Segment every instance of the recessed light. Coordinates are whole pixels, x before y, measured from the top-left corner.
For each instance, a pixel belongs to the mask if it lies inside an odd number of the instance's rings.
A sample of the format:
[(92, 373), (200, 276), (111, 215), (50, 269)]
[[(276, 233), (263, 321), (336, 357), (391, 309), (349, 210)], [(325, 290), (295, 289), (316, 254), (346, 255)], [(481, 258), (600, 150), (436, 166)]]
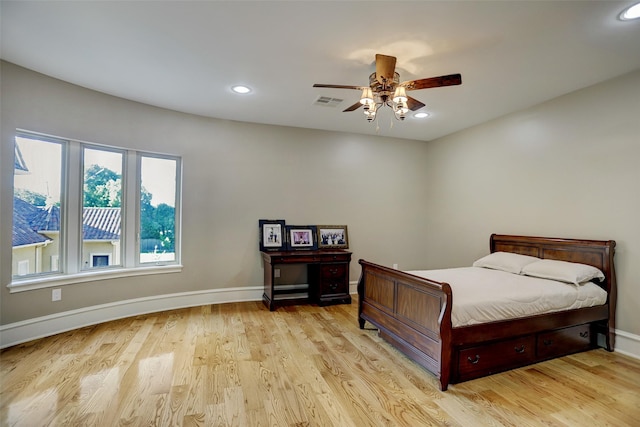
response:
[(429, 113), (425, 112), (417, 112), (419, 113), (415, 113), (414, 116), (415, 118), (419, 118), (419, 119), (428, 117), (429, 115)]
[(619, 15), (619, 19), (623, 20), (624, 21), (628, 20), (632, 20), (640, 18), (640, 3), (637, 3), (627, 8)]
[(251, 88), (241, 85), (236, 85), (231, 87), (232, 91), (239, 94), (246, 94), (251, 92)]

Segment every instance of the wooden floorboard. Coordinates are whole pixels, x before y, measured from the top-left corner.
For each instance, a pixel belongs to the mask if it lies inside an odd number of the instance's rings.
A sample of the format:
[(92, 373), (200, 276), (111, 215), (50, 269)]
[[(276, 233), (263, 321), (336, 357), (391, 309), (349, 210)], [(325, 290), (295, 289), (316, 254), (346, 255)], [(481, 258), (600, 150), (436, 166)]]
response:
[(104, 323), (11, 347), (0, 352), (0, 426), (367, 426), (640, 426), (640, 360), (599, 349), (553, 360), (449, 387), (448, 392), (439, 392), (437, 379), (383, 341), (370, 326), (360, 331), (357, 320), (357, 304), (320, 307), (312, 305), (288, 306), (271, 313), (259, 302), (204, 306), (150, 314)]

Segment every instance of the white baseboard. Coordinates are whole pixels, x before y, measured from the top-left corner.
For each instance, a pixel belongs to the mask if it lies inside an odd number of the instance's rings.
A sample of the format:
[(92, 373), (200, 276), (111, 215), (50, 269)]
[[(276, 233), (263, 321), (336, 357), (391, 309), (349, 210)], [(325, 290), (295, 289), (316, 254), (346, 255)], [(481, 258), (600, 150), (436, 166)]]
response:
[(638, 359), (640, 359), (640, 336), (623, 331), (619, 330), (616, 330), (616, 334), (614, 351), (618, 352), (625, 355)]
[(248, 301), (261, 301), (263, 293), (263, 286), (253, 287), (232, 288), (162, 295), (122, 301), (58, 313), (0, 326), (0, 349), (44, 337), (92, 325), (123, 318), (144, 314), (168, 310), (212, 304), (217, 304)]
[(349, 287), (349, 291), (350, 295), (357, 295), (357, 286), (358, 282), (350, 282)]
[[(36, 339), (104, 322), (138, 315), (168, 310), (212, 304), (217, 304), (248, 301), (261, 301), (264, 287), (252, 287), (232, 288), (162, 295), (122, 301), (79, 309), (36, 318), (0, 326), (0, 349), (15, 345)], [(616, 329), (616, 340), (615, 351), (634, 358), (640, 359), (640, 336)], [(351, 294), (357, 294), (357, 282), (351, 282), (349, 288)]]

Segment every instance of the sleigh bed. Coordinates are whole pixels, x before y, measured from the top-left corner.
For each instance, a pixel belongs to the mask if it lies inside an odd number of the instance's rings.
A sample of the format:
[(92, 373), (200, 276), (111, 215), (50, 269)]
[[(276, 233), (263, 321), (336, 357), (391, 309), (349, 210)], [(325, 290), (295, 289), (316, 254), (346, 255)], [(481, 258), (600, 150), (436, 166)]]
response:
[[(602, 241), (516, 236), (492, 234), (490, 238), (490, 257), (503, 256), (517, 258), (535, 257), (544, 260), (565, 261), (559, 264), (589, 268), (594, 267), (602, 272), (599, 278), (589, 281), (588, 285), (600, 292), (600, 301), (590, 306), (573, 307), (540, 314), (518, 315), (512, 313), (510, 318), (479, 322), (472, 320), (461, 321), (451, 315), (460, 309), (455, 300), (465, 300), (465, 291), (453, 294), (451, 283), (429, 279), (429, 272), (403, 272), (360, 259), (362, 273), (358, 285), (359, 301), (358, 314), (360, 329), (368, 321), (379, 330), (379, 335), (410, 358), (434, 374), (440, 380), (440, 389), (445, 391), (450, 383), (457, 383), (601, 346), (613, 352), (615, 333), (616, 280), (613, 260), (616, 241)], [(513, 278), (512, 289), (530, 273), (525, 271), (534, 263), (520, 271), (495, 271), (504, 276)], [(582, 290), (583, 283), (573, 285), (562, 282), (567, 291), (573, 287)], [(544, 285), (553, 281), (539, 277), (533, 279)], [(484, 266), (467, 268), (486, 274)], [(435, 270), (432, 274), (442, 278), (442, 270)], [(548, 302), (553, 305), (556, 297), (551, 297)]]

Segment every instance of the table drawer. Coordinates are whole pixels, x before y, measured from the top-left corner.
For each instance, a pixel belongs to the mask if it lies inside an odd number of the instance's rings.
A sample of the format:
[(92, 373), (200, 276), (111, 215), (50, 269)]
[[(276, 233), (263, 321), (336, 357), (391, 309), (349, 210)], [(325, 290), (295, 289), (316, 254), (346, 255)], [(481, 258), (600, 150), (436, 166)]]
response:
[(525, 337), (492, 343), (461, 350), (459, 351), (458, 366), (458, 372), (461, 380), (473, 378), (529, 364), (535, 362), (535, 346), (536, 342), (534, 336), (525, 336)]
[(271, 264), (275, 265), (276, 264), (292, 264), (311, 263), (315, 263), (319, 262), (323, 259), (319, 256), (307, 255), (301, 255), (299, 256), (271, 256), (270, 258)]
[(349, 262), (351, 259), (351, 255), (352, 254), (349, 253), (345, 254), (327, 254), (329, 255), (323, 257), (323, 262)]
[(321, 276), (323, 280), (329, 280), (344, 279), (346, 276), (347, 268), (347, 264), (330, 264), (326, 265), (321, 265)]
[(323, 281), (321, 285), (320, 296), (328, 296), (340, 294), (348, 294), (348, 283), (343, 280), (339, 281)]
[(576, 326), (539, 334), (537, 340), (537, 355), (539, 359), (543, 359), (552, 358), (577, 352), (589, 349), (592, 345), (591, 331), (589, 323)]

